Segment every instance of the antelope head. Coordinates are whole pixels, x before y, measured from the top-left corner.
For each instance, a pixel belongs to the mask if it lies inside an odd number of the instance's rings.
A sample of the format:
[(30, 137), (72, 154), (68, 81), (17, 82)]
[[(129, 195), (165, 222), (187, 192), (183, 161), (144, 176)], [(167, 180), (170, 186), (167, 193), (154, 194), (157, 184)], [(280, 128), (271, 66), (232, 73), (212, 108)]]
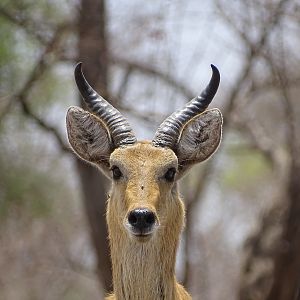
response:
[(207, 159), (216, 151), (221, 140), (222, 122), (221, 112), (217, 109), (206, 110), (213, 98), (219, 86), (220, 76), (216, 67), (212, 65), (212, 76), (210, 82), (200, 95), (187, 103), (185, 107), (169, 116), (159, 127), (152, 141), (138, 142), (127, 120), (116, 109), (93, 90), (82, 73), (81, 64), (78, 64), (75, 69), (75, 78), (79, 91), (92, 113), (77, 107), (70, 107), (67, 113), (67, 129), (69, 141), (76, 154), (84, 160), (93, 164), (100, 168), (104, 174), (112, 180), (111, 196), (108, 202), (107, 220), (111, 239), (114, 234), (122, 235), (137, 243), (148, 241), (156, 236), (165, 235), (178, 235), (183, 225), (184, 213), (183, 205), (177, 194), (176, 182), (192, 166)]

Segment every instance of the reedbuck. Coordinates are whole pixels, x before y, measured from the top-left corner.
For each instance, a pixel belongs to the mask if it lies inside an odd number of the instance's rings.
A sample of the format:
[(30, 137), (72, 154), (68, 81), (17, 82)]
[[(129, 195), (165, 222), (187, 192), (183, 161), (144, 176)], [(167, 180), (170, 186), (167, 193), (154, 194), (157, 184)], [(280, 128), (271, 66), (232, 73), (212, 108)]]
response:
[(185, 289), (176, 281), (174, 273), (177, 245), (184, 223), (184, 205), (180, 198), (177, 187), (177, 182), (190, 167), (210, 157), (217, 149), (221, 139), (222, 125), (222, 115), (218, 109), (206, 110), (218, 89), (220, 78), (217, 68), (212, 65), (212, 77), (206, 89), (197, 97), (187, 103), (185, 107), (169, 116), (159, 127), (152, 141), (142, 141), (138, 142), (128, 122), (121, 113), (95, 92), (86, 80), (82, 72), (81, 63), (75, 67), (75, 78), (79, 91), (92, 113), (77, 107), (69, 108), (66, 119), (69, 142), (78, 156), (100, 168), (102, 172), (112, 180), (112, 189), (107, 205), (107, 218), (113, 273), (113, 283), (114, 293), (105, 299), (110, 300), (175, 300), (192, 299)]

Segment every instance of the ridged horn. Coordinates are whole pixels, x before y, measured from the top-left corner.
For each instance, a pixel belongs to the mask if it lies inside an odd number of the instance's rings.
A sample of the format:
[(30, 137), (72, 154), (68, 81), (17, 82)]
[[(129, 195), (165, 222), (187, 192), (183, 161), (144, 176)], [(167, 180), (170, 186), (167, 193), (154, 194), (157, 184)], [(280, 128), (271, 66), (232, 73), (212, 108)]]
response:
[(74, 73), (76, 83), (81, 95), (91, 111), (95, 113), (107, 127), (111, 136), (113, 143), (116, 148), (122, 146), (132, 145), (132, 144), (136, 143), (136, 138), (131, 127), (125, 117), (123, 117), (121, 113), (97, 93), (89, 84), (85, 78), (82, 71), (82, 64), (81, 62), (76, 65)]
[(211, 65), (212, 71), (212, 76), (209, 83), (199, 96), (193, 99), (185, 105), (185, 107), (175, 112), (166, 119), (163, 122), (156, 131), (152, 144), (158, 147), (168, 147), (175, 150), (179, 138), (183, 129), (187, 122), (200, 113), (206, 110), (206, 109), (211, 102), (216, 93), (219, 86), (220, 80), (220, 74), (217, 68), (213, 65)]

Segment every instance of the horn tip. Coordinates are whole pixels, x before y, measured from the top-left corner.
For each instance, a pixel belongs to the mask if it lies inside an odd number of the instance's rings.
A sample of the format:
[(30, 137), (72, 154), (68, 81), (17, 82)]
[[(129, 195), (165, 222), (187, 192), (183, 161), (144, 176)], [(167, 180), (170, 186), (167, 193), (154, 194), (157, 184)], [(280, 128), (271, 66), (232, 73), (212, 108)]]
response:
[(210, 65), (212, 70), (213, 74), (218, 75), (220, 78), (220, 73), (218, 69), (215, 65), (212, 64)]
[(220, 81), (220, 73), (218, 69), (215, 65), (211, 64), (212, 71), (212, 75), (210, 83), (210, 85), (214, 86), (215, 92), (214, 91), (212, 98), (215, 95), (216, 91), (218, 88)]
[(86, 80), (83, 73), (82, 68), (82, 62), (78, 62), (75, 67), (74, 72), (75, 81), (80, 92), (84, 99), (83, 91), (90, 87)]
[(82, 62), (78, 62), (75, 67), (74, 72), (75, 76), (80, 73), (82, 73)]

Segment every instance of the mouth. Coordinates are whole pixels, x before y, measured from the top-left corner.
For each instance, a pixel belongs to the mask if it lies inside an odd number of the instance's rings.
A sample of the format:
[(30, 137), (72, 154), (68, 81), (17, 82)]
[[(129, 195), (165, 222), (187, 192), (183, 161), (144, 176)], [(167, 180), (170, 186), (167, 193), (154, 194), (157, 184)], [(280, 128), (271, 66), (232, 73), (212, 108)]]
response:
[(140, 230), (142, 229), (130, 228), (129, 230), (131, 234), (135, 236), (136, 237), (148, 237), (152, 235), (154, 231), (154, 228), (144, 229)]
[(132, 234), (137, 241), (142, 242), (146, 242), (150, 240), (153, 234), (151, 233), (132, 233)]
[(147, 241), (152, 237), (155, 230), (156, 226), (147, 228), (142, 228), (144, 229), (134, 227), (129, 224), (125, 224), (127, 225), (125, 226), (127, 230), (132, 237), (137, 239), (139, 241)]
[(131, 231), (132, 234), (136, 237), (142, 238), (151, 236), (152, 234), (152, 232), (144, 233), (146, 232), (133, 232)]

